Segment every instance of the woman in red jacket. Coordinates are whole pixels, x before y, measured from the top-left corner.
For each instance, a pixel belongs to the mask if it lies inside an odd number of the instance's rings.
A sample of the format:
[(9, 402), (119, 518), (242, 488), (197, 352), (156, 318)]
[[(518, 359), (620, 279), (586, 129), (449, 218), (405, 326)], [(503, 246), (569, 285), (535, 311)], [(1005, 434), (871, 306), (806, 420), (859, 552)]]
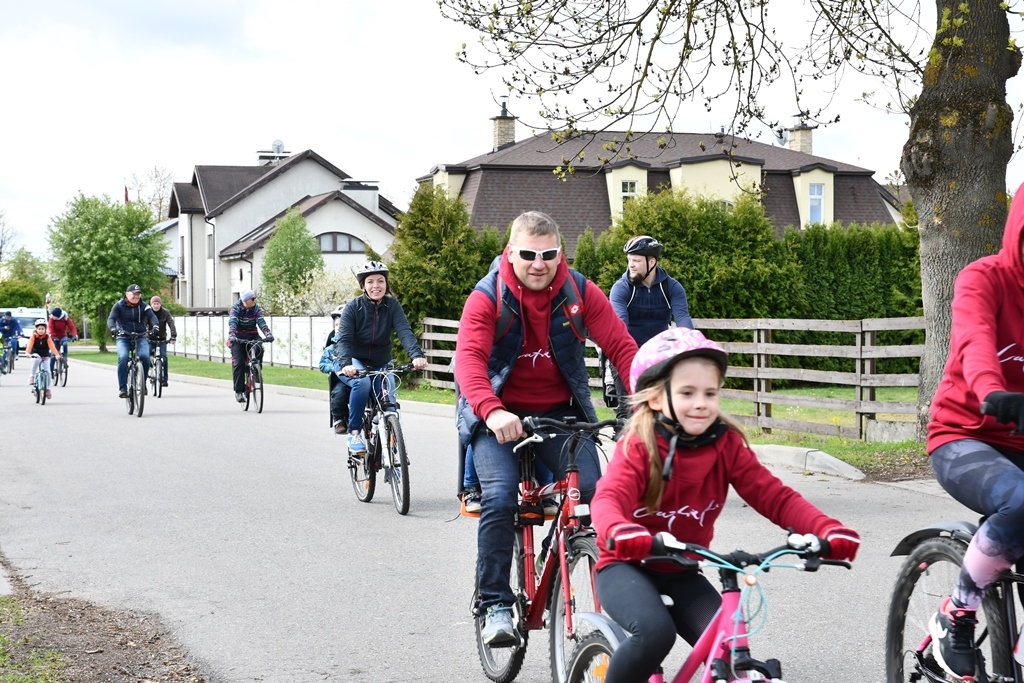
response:
[[(858, 534), (822, 512), (770, 473), (756, 458), (739, 427), (719, 411), (718, 398), (728, 363), (724, 349), (695, 330), (672, 328), (653, 337), (640, 348), (633, 361), (629, 379), (636, 408), (604, 477), (600, 479), (590, 508), (599, 539), (597, 591), (604, 610), (632, 635), (613, 653), (605, 683), (645, 682), (673, 647), (676, 632), (692, 646), (713, 618), (722, 601), (717, 589), (698, 571), (659, 571), (642, 567), (639, 562), (650, 553), (652, 534), (667, 530), (680, 540), (708, 546), (730, 484), (751, 507), (781, 527), (814, 534), (830, 542), (830, 558), (854, 560), (859, 544)], [(672, 608), (662, 604), (662, 593), (674, 599)], [(607, 551), (608, 539), (614, 539), (614, 550)]]
[[(976, 611), (986, 587), (1024, 555), (1024, 243), (1024, 185), (1016, 193), (1007, 221), (1000, 252), (971, 263), (960, 272), (954, 286), (950, 348), (945, 370), (932, 403), (927, 446), (936, 480), (955, 499), (986, 518), (967, 549), (957, 585), (930, 623), (936, 661), (956, 680), (973, 679), (975, 671), (974, 638)], [(1007, 423), (1016, 423), (1016, 429), (1007, 428)], [(988, 416), (982, 415), (983, 402)]]

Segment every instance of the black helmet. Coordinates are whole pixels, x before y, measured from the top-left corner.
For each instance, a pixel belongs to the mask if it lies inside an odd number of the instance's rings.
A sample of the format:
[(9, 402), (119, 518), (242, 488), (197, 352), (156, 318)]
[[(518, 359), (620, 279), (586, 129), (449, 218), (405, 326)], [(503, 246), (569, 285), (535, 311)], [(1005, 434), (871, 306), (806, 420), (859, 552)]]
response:
[(647, 235), (640, 235), (629, 239), (623, 248), (624, 253), (628, 255), (640, 255), (659, 258), (662, 250), (662, 245), (655, 239)]
[(56, 307), (51, 310), (51, 316), (57, 319), (61, 318), (63, 314), (63, 310), (58, 307)]
[(356, 274), (359, 287), (363, 289), (365, 278), (372, 274), (382, 274), (387, 280), (389, 270), (386, 264), (378, 261), (369, 261), (362, 266)]

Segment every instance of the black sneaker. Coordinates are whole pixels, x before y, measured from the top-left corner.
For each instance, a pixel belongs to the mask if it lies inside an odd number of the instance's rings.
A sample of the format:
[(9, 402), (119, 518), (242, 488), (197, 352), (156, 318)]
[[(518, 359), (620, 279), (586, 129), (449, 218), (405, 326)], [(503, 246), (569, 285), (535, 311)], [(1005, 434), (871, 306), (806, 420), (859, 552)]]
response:
[(466, 512), (475, 515), (479, 515), (481, 508), (482, 496), (479, 488), (474, 488), (465, 492), (462, 501)]
[(977, 619), (975, 610), (957, 607), (948, 596), (936, 614), (930, 619), (929, 630), (933, 641), (932, 650), (936, 661), (949, 676), (958, 681), (973, 681), (976, 668), (976, 656), (974, 642), (974, 635)]
[(120, 390), (119, 393), (119, 398), (124, 399), (128, 397), (128, 392), (125, 390)]
[(236, 392), (235, 394), (235, 398), (238, 403), (245, 403), (246, 398), (244, 394), (240, 392)]

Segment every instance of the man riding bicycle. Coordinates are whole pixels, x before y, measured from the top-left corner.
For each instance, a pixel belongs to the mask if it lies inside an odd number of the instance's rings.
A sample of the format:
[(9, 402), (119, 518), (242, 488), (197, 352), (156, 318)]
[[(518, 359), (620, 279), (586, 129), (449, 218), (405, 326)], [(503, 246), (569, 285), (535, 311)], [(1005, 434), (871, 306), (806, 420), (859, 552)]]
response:
[[(929, 624), (937, 662), (954, 680), (973, 680), (975, 673), (974, 631), (984, 590), (1024, 555), (1024, 239), (1024, 185), (1014, 197), (1005, 228), (1001, 251), (968, 264), (955, 279), (950, 350), (943, 377), (932, 402), (927, 447), (936, 480), (953, 498), (985, 518), (967, 548), (957, 583)], [(1011, 432), (1007, 424), (1017, 424)]]
[[(584, 344), (589, 333), (626, 377), (638, 347), (599, 287), (569, 268), (561, 253), (560, 229), (550, 216), (533, 210), (516, 217), (500, 266), (478, 282), (465, 304), (457, 339), (455, 373), (461, 394), (458, 401), (457, 420), (462, 446), (472, 446), (482, 497), (478, 534), (477, 567), (481, 613), (486, 615), (482, 633), (484, 643), (493, 647), (515, 645), (517, 638), (510, 611), (515, 598), (509, 583), (519, 476), (518, 455), (511, 449), (523, 435), (522, 416), (574, 417), (590, 422), (598, 421), (591, 400)], [(595, 442), (588, 439), (582, 443), (577, 458), (582, 503), (592, 498), (600, 471)], [(558, 478), (565, 477), (561, 455), (567, 435), (535, 445), (535, 453)]]
[[(71, 341), (77, 341), (78, 337), (78, 332), (73, 322), (65, 311), (58, 307), (51, 310), (48, 325), (49, 335), (60, 350), (62, 356), (67, 360), (67, 355), (69, 336)], [(52, 373), (56, 366), (57, 359), (55, 356), (51, 361), (50, 370)]]
[(24, 336), (23, 328), (18, 320), (12, 317), (11, 311), (6, 311), (0, 319), (0, 337), (2, 337), (3, 348), (0, 354), (4, 362), (0, 368), (0, 372), (6, 373), (7, 362), (7, 354), (10, 352), (17, 356), (18, 352), (18, 344), (17, 340), (19, 336)]
[[(232, 307), (229, 314), (227, 346), (231, 349), (233, 385), (236, 402), (246, 403), (245, 369), (248, 363), (247, 351), (245, 341), (260, 341), (260, 330), (263, 334), (263, 341), (274, 342), (274, 337), (264, 319), (263, 309), (256, 302), (256, 294), (251, 290), (246, 290), (241, 293), (240, 298)], [(259, 346), (255, 350), (257, 362), (262, 362), (263, 348)]]
[(159, 325), (156, 315), (142, 299), (141, 288), (136, 284), (130, 284), (126, 290), (125, 296), (113, 306), (107, 320), (107, 327), (115, 338), (118, 357), (117, 364), (117, 378), (120, 398), (127, 398), (128, 360), (132, 341), (123, 334), (139, 335), (134, 341), (137, 355), (143, 366), (144, 374), (148, 375), (150, 368), (150, 348), (146, 334), (148, 326)]

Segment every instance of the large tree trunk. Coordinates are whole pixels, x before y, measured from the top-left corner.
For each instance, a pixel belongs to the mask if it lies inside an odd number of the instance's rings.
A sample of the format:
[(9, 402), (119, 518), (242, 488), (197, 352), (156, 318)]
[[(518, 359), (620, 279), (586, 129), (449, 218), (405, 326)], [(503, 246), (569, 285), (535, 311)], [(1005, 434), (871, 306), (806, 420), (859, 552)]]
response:
[[(910, 137), (903, 150), (901, 165), (919, 217), (922, 293), (926, 330), (925, 351), (921, 361), (918, 407), (918, 435), (925, 437), (932, 398), (943, 371), (949, 348), (954, 278), (966, 264), (999, 250), (1007, 211), (1006, 170), (1012, 151), (1012, 111), (1005, 98), (1006, 81), (1018, 73), (1021, 52), (1010, 48), (1008, 17), (997, 0), (976, 0), (967, 3), (968, 13), (960, 11), (962, 0), (937, 0), (938, 28), (920, 96), (912, 109)], [(952, 23), (958, 18), (965, 20), (958, 27)]]

